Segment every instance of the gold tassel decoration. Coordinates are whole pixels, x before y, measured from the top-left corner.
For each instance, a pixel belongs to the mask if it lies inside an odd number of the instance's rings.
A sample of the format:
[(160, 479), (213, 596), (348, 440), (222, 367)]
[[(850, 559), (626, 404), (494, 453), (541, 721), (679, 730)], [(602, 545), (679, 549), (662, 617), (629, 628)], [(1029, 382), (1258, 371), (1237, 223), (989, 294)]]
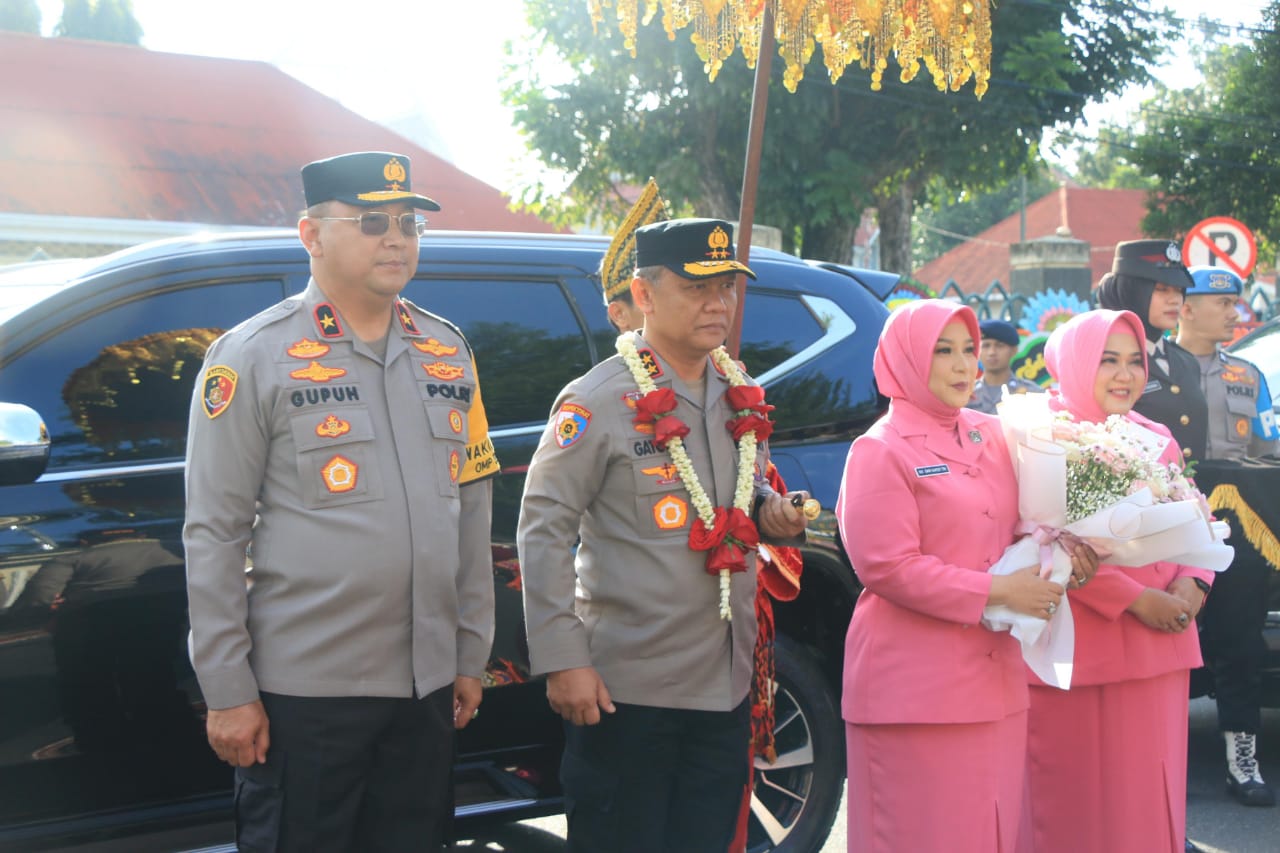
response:
[(1208, 498), (1209, 507), (1214, 510), (1229, 510), (1235, 514), (1241, 528), (1241, 532), (1249, 543), (1266, 561), (1274, 569), (1280, 572), (1280, 541), (1258, 514), (1251, 508), (1236, 486), (1228, 484), (1220, 484), (1214, 488)]
[(601, 262), (600, 271), (601, 284), (606, 305), (629, 287), (633, 277), (634, 269), (635, 230), (641, 227), (669, 218), (665, 203), (659, 194), (659, 188), (654, 179), (650, 178), (639, 197), (615, 232), (612, 240)]

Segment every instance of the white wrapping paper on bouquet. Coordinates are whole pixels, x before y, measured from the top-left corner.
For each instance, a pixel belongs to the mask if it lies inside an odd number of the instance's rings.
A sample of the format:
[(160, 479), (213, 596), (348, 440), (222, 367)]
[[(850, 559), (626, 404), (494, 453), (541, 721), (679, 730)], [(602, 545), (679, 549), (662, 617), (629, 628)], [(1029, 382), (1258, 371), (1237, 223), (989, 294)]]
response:
[[(1235, 550), (1223, 542), (1230, 530), (1224, 522), (1212, 520), (1206, 503), (1195, 500), (1157, 502), (1147, 488), (1081, 520), (1066, 525), (1067, 458), (1065, 449), (1052, 440), (1053, 412), (1048, 408), (1048, 394), (1009, 396), (997, 406), (1019, 485), (1019, 509), (1022, 529), (1037, 531), (1010, 546), (988, 572), (999, 575), (1042, 564), (1042, 543), (1062, 528), (1093, 545), (1103, 563), (1136, 567), (1159, 561), (1170, 561), (1221, 572), (1230, 565)], [(1025, 662), (1044, 683), (1067, 690), (1071, 682), (1074, 648), (1074, 626), (1068, 594), (1049, 620), (1018, 613), (1005, 606), (986, 606), (982, 621), (990, 630), (1008, 630), (1020, 642)], [(1065, 587), (1071, 576), (1070, 555), (1054, 540), (1045, 545), (1051, 552), (1047, 577)], [(1163, 448), (1168, 440), (1151, 432), (1151, 438)]]

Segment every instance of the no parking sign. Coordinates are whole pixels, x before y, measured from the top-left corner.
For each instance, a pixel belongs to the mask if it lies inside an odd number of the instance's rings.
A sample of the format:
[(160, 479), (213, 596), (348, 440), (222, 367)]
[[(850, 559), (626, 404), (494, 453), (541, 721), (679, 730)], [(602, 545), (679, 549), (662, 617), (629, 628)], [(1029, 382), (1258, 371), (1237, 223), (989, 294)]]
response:
[(1256, 240), (1250, 230), (1242, 223), (1229, 217), (1212, 217), (1198, 223), (1188, 233), (1183, 244), (1183, 261), (1186, 266), (1216, 266), (1231, 270), (1243, 279), (1248, 277), (1256, 264), (1257, 256)]

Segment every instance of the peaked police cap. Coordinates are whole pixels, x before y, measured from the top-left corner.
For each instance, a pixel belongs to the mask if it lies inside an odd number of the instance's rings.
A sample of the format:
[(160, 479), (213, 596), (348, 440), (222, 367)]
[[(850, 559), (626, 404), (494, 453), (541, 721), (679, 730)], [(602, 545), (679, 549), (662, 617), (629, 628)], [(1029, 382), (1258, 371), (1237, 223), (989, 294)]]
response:
[(355, 152), (312, 162), (302, 168), (301, 172), (307, 208), (332, 199), (359, 207), (370, 207), (399, 202), (407, 202), (413, 207), (433, 211), (442, 209), (437, 202), (427, 197), (411, 192), (410, 159), (406, 156), (389, 152)]
[(1176, 243), (1166, 240), (1138, 240), (1117, 243), (1112, 270), (1115, 274), (1153, 281), (1185, 290), (1193, 285), (1191, 278), (1182, 262), (1181, 252)]
[(717, 219), (677, 219), (658, 222), (636, 229), (636, 267), (663, 266), (687, 279), (702, 279), (733, 272), (741, 272), (755, 279), (755, 275), (748, 267), (736, 260), (732, 225), (726, 221)]

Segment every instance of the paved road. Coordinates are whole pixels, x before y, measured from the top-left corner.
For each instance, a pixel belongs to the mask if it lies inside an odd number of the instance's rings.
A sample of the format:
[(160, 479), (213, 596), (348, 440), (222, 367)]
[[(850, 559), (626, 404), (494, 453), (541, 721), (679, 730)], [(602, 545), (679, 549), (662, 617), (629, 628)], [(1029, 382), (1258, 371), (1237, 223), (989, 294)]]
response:
[[(1188, 827), (1190, 836), (1208, 853), (1276, 853), (1280, 848), (1280, 808), (1264, 809), (1242, 807), (1229, 798), (1225, 791), (1225, 749), (1216, 729), (1216, 710), (1212, 700), (1198, 699), (1191, 702), (1191, 727), (1189, 743)], [(530, 821), (495, 830), (492, 834), (460, 843), (460, 849), (488, 853), (564, 853), (564, 818), (556, 817)], [(1264, 714), (1264, 735), (1259, 739), (1263, 774), (1272, 784), (1280, 783), (1280, 710), (1266, 710)], [(822, 853), (845, 853), (844, 812), (842, 808), (831, 836), (822, 849)]]

